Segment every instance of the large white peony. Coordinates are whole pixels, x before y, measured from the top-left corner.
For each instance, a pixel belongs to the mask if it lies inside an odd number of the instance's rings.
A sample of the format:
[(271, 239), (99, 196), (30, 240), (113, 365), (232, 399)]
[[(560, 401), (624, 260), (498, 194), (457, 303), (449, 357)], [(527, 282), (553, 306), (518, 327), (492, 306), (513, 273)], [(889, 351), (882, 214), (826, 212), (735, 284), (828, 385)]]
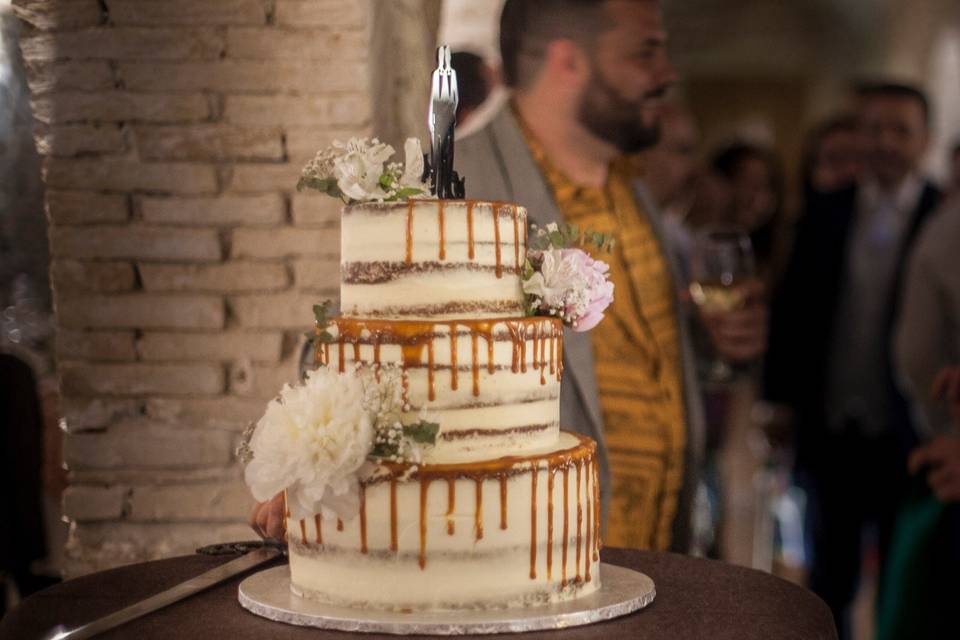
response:
[(365, 399), (365, 374), (351, 371), (339, 373), (328, 368), (320, 368), (308, 374), (305, 384), (294, 386), (285, 385), (279, 397), (268, 404), (265, 414), (257, 424), (250, 442), (253, 457), (245, 469), (245, 479), (256, 500), (265, 501), (286, 489), (290, 516), (299, 520), (321, 512), (328, 518), (331, 511), (346, 519), (357, 513), (359, 494), (358, 474), (373, 446), (376, 412)]

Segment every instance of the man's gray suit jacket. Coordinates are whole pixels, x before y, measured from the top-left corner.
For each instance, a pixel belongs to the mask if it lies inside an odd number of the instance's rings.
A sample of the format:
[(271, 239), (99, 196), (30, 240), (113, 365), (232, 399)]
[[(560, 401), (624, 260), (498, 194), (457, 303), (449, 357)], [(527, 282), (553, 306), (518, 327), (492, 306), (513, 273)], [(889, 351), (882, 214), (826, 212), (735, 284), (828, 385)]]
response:
[[(457, 141), (455, 153), (455, 168), (466, 180), (466, 196), (471, 199), (512, 201), (527, 208), (529, 222), (542, 227), (551, 222), (562, 222), (560, 211), (525, 141), (509, 105), (505, 105), (486, 126), (465, 138)], [(564, 337), (564, 379), (560, 402), (561, 426), (593, 437), (598, 443), (601, 466), (601, 496), (604, 522), (608, 511), (611, 478), (589, 332), (580, 333), (567, 330)], [(683, 365), (687, 428), (684, 481), (673, 529), (671, 548), (685, 553), (689, 548), (692, 503), (701, 464), (704, 439), (703, 412), (687, 318), (682, 317), (681, 305), (676, 304)], [(636, 195), (648, 217), (662, 247), (666, 250), (660, 222), (642, 185), (638, 182), (634, 185)], [(670, 267), (678, 288), (686, 285), (679, 280), (679, 270), (671, 262)], [(664, 256), (671, 261), (672, 252), (664, 250)]]

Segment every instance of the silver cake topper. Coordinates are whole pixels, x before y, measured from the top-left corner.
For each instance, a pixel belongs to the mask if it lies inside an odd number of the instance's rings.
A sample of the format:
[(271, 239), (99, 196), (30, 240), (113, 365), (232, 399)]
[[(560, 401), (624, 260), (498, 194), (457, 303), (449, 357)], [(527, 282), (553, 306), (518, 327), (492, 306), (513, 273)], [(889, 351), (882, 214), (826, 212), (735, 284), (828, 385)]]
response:
[(445, 45), (437, 49), (438, 66), (433, 73), (431, 84), (431, 98), (428, 117), (428, 126), (431, 137), (431, 152), (425, 160), (424, 180), (429, 181), (433, 195), (442, 199), (463, 198), (465, 194), (464, 181), (453, 169), (454, 153), (454, 131), (459, 97), (456, 73), (450, 63), (451, 55), (450, 48)]

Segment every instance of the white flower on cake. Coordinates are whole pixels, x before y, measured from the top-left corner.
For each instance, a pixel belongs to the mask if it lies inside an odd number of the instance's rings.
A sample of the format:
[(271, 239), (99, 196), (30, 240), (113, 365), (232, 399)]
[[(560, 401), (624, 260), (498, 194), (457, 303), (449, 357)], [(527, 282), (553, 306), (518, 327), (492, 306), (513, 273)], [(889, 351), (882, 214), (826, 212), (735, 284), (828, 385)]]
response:
[(593, 244), (599, 249), (612, 250), (613, 240), (604, 234), (587, 232), (581, 234), (575, 225), (558, 226), (555, 222), (542, 229), (534, 226), (523, 274), (523, 289), (527, 297), (528, 314), (555, 315), (576, 331), (586, 331), (593, 328), (604, 316), (603, 312), (613, 301), (613, 284), (608, 278), (609, 266), (604, 262), (594, 259), (585, 251), (573, 245)]
[(346, 142), (334, 141), (331, 146), (318, 152), (317, 156), (304, 167), (296, 189), (310, 188), (341, 199), (348, 204), (373, 201), (381, 202), (403, 199), (428, 193), (428, 186), (421, 181), (424, 167), (422, 151), (419, 140), (415, 138), (407, 139), (404, 146), (406, 165), (397, 162), (387, 163), (394, 154), (393, 147), (374, 138), (352, 138)]
[(403, 419), (411, 409), (404, 400), (402, 374), (395, 366), (380, 368), (379, 377), (369, 369), (347, 369), (342, 374), (325, 366), (309, 373), (304, 383), (293, 386), (285, 385), (278, 397), (269, 403), (265, 413), (240, 448), (241, 456), (248, 459), (244, 478), (256, 500), (265, 501), (286, 490), (288, 511), (293, 519), (306, 518), (318, 513), (347, 520), (355, 516), (358, 509), (360, 480), (376, 470), (376, 462), (419, 463), (423, 456), (422, 448), (435, 442), (438, 425), (429, 422), (422, 410), (416, 423), (404, 424)]

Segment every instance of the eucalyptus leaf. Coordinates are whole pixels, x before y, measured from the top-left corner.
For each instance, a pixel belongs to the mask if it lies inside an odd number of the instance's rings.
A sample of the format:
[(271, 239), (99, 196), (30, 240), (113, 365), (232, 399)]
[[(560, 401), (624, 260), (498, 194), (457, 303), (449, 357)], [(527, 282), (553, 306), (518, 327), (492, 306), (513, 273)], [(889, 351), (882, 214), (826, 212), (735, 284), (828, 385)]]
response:
[(408, 425), (404, 425), (403, 430), (404, 436), (418, 443), (425, 444), (434, 444), (440, 427), (439, 423), (432, 423), (422, 419), (421, 421)]

